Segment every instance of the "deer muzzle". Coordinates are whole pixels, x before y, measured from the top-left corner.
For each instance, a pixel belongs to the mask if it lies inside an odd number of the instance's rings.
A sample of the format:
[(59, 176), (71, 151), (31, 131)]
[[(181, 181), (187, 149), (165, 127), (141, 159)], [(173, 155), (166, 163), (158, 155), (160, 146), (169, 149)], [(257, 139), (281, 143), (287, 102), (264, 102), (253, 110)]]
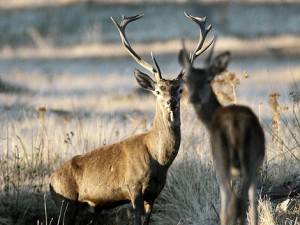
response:
[(166, 102), (166, 106), (170, 111), (174, 111), (178, 110), (179, 106), (179, 102), (175, 99), (173, 98), (171, 99)]
[(179, 101), (177, 101), (177, 100), (173, 98), (167, 101), (166, 102), (166, 108), (167, 108), (169, 112), (170, 120), (172, 123), (175, 119), (175, 115), (177, 112), (179, 108)]

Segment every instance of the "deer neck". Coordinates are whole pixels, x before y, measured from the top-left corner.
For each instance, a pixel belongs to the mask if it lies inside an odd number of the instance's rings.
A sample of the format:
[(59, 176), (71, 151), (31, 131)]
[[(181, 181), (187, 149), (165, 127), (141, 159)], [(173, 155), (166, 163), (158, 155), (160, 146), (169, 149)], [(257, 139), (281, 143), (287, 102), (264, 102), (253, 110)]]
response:
[(212, 121), (214, 115), (217, 110), (222, 107), (222, 106), (213, 90), (211, 87), (210, 94), (203, 98), (199, 99), (199, 101), (193, 103), (194, 108), (198, 117), (203, 123), (207, 128), (209, 128)]
[(156, 106), (156, 110), (152, 128), (149, 133), (148, 137), (148, 144), (149, 150), (153, 158), (158, 161), (160, 165), (169, 167), (175, 158), (178, 152), (180, 145), (181, 138), (180, 125), (180, 106), (173, 114), (173, 120), (171, 120), (169, 111), (157, 101)]

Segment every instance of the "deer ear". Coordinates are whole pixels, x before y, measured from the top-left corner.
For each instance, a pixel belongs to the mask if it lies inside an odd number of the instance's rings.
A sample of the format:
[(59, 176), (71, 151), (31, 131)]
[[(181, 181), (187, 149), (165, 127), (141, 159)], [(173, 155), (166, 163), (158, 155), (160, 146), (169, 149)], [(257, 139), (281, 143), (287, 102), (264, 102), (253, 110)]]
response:
[(184, 75), (184, 70), (181, 70), (176, 79), (179, 80), (183, 79)]
[(185, 50), (184, 48), (180, 50), (178, 55), (178, 59), (179, 63), (183, 68), (187, 68), (187, 67), (191, 66), (191, 62), (190, 62), (188, 54), (186, 50), (186, 48)]
[(151, 77), (150, 77), (146, 74), (136, 69), (134, 71), (134, 75), (139, 85), (143, 88), (150, 91), (154, 91), (155, 89), (155, 81), (153, 81)]
[(228, 64), (230, 60), (230, 53), (231, 52), (227, 51), (225, 52), (224, 52), (215, 57), (212, 61), (209, 68), (210, 69), (210, 73), (212, 77), (213, 77), (221, 73), (227, 69)]

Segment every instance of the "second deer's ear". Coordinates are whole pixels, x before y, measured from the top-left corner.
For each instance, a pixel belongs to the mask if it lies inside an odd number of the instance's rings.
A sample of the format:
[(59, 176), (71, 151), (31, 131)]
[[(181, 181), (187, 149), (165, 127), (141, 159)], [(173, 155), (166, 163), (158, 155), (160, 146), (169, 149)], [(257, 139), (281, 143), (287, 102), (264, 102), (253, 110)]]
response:
[(230, 53), (231, 52), (227, 51), (220, 54), (213, 59), (210, 65), (210, 72), (213, 77), (221, 73), (226, 70), (230, 60)]
[(178, 60), (180, 65), (184, 68), (186, 68), (190, 66), (191, 64), (188, 54), (185, 48), (184, 48), (180, 50), (178, 56)]
[(144, 73), (136, 69), (134, 71), (134, 75), (139, 85), (143, 88), (150, 91), (154, 91), (155, 89), (155, 81), (153, 81), (151, 77)]

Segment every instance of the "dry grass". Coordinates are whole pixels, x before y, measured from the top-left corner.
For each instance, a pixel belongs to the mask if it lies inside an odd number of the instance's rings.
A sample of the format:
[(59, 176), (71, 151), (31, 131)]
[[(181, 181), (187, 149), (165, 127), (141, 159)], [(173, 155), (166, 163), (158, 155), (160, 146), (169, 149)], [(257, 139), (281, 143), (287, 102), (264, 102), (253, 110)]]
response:
[[(83, 86), (88, 89), (99, 85), (100, 89), (110, 87), (106, 92), (88, 92), (83, 95), (61, 95), (1, 94), (0, 99), (1, 106), (0, 123), (0, 224), (35, 224), (41, 220), (45, 225), (45, 205), (48, 225), (53, 217), (53, 225), (59, 214), (48, 195), (48, 178), (52, 171), (64, 161), (75, 155), (86, 152), (96, 147), (122, 139), (130, 135), (141, 132), (150, 127), (154, 108), (154, 98), (150, 96), (141, 97), (134, 94), (130, 90), (113, 95), (115, 82), (112, 81), (121, 77), (115, 76), (98, 78), (92, 75), (84, 80), (80, 76), (72, 78), (73, 82), (69, 85), (70, 75), (56, 76), (51, 82), (45, 78), (33, 75), (30, 82), (19, 74), (17, 80), (32, 90), (57, 88), (58, 94), (60, 89), (69, 88), (69, 93)], [(218, 188), (215, 177), (209, 147), (207, 132), (195, 116), (190, 104), (183, 104), (182, 115), (182, 144), (178, 155), (170, 170), (166, 186), (155, 205), (152, 219), (154, 224), (183, 224), (218, 224), (217, 212), (219, 208)], [(259, 185), (266, 185), (279, 184), (292, 178), (299, 173), (299, 162), (296, 157), (300, 157), (298, 139), (292, 139), (288, 132), (282, 134), (282, 139), (287, 147), (283, 149), (273, 148), (270, 132), (270, 119), (264, 122), (268, 141), (266, 162), (260, 173)], [(292, 221), (296, 224), (296, 219), (291, 220), (282, 215), (277, 215), (269, 200), (260, 200), (260, 225), (284, 224), (276, 222), (279, 216), (283, 222)], [(128, 209), (118, 209), (111, 217), (111, 224), (127, 224)], [(288, 126), (294, 129), (294, 134), (300, 133), (300, 129), (292, 118), (288, 122)]]

